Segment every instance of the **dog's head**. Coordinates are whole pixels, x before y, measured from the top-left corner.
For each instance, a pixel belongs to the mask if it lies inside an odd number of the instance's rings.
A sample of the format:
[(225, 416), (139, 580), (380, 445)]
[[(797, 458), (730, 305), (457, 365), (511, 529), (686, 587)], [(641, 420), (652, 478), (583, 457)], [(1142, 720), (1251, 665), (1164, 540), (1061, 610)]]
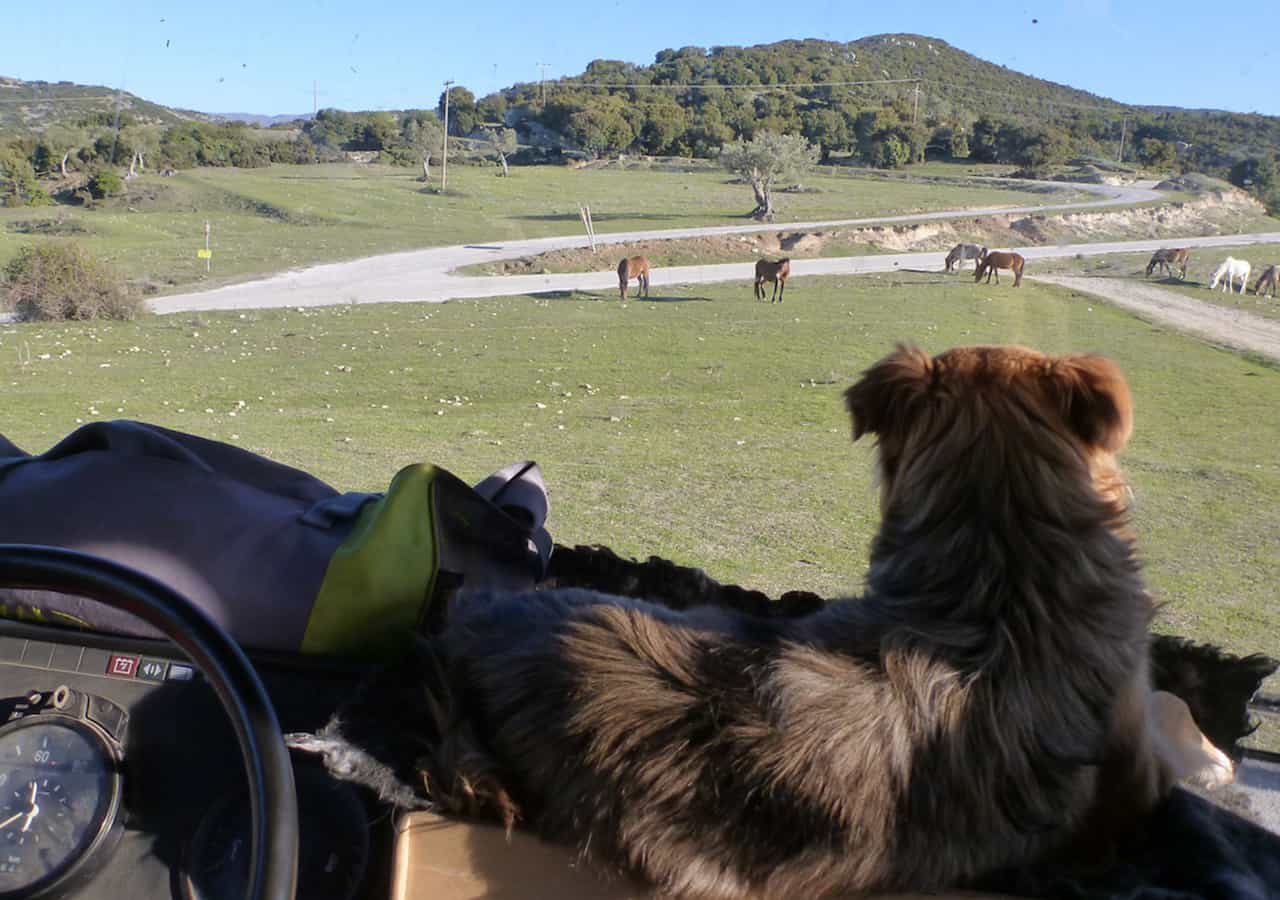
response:
[(1075, 473), (1088, 480), (1119, 518), (1126, 507), (1127, 488), (1113, 456), (1126, 444), (1132, 429), (1132, 406), (1128, 387), (1118, 367), (1107, 358), (1091, 355), (1052, 356), (1018, 346), (985, 346), (957, 348), (933, 357), (914, 347), (899, 345), (896, 351), (873, 365), (845, 395), (855, 439), (874, 433), (878, 443), (882, 508), (886, 512), (904, 487), (907, 495), (947, 478), (967, 478), (992, 485), (1006, 479), (1057, 483)]

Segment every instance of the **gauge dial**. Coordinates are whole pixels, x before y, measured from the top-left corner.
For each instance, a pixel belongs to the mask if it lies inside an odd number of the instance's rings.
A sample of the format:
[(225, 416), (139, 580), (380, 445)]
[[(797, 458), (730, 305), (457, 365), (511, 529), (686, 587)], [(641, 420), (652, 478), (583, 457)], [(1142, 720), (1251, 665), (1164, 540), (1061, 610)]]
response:
[[(295, 772), (300, 827), (297, 896), (309, 900), (351, 900), (361, 890), (368, 863), (370, 836), (367, 810), (350, 786), (332, 781), (323, 772), (311, 767), (299, 767)], [(250, 830), (247, 796), (230, 793), (214, 804), (201, 822), (188, 848), (182, 883), (184, 900), (215, 900), (244, 896), (248, 885)]]
[(72, 719), (54, 716), (40, 716), (23, 719), (0, 728), (0, 898), (33, 897), (72, 874), (102, 843), (115, 822), (121, 791), (117, 764), (106, 742), (91, 727)]

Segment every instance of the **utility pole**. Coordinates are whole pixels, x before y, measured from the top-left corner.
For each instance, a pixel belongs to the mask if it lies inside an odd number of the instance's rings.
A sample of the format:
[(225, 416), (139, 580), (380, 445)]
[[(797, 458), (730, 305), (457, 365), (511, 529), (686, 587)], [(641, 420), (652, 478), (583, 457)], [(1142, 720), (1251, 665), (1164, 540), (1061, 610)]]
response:
[(313, 119), (318, 112), (318, 81), (313, 80)]
[(545, 76), (545, 72), (549, 65), (545, 63), (537, 63), (536, 65), (540, 71), (539, 85), (540, 91), (540, 105), (542, 109), (545, 109), (545, 87), (544, 82)]
[(447, 163), (448, 129), (449, 97), (451, 87), (454, 81), (448, 80), (444, 83), (445, 89), (444, 117), (443, 117), (444, 131), (441, 174), (441, 193), (445, 192), (447, 185)]
[(914, 96), (913, 111), (912, 125), (915, 126), (917, 122), (918, 108), (920, 89), (919, 82), (916, 82), (913, 92)]
[(1118, 161), (1119, 163), (1123, 164), (1124, 146), (1127, 127), (1127, 116), (1122, 119), (1122, 132), (1120, 142)]

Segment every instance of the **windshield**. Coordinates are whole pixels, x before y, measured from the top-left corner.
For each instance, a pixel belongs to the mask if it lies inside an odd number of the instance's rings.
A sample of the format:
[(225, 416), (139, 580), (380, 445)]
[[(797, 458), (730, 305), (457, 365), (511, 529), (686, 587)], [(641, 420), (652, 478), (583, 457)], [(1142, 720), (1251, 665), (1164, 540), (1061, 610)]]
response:
[[(830, 1), (792, 6), (577, 5), (468, 7), (137, 3), (107, 11), (77, 1), (9, 10), (0, 73), (1, 434), (37, 453), (86, 422), (131, 418), (225, 442), (308, 471), (341, 490), (382, 491), (401, 466), (428, 460), (472, 481), (516, 459), (537, 459), (552, 497), (548, 529), (560, 544), (602, 544), (627, 557), (661, 556), (774, 596), (799, 589), (834, 598), (859, 591), (880, 513), (870, 447), (851, 444), (841, 393), (900, 340), (934, 353), (966, 344), (1019, 343), (1050, 352), (1099, 352), (1120, 364), (1134, 392), (1135, 432), (1122, 460), (1132, 488), (1132, 519), (1150, 587), (1162, 604), (1154, 629), (1250, 654), (1280, 648), (1280, 301), (1274, 288), (1280, 255), (1280, 116), (1272, 50), (1223, 61), (1200, 44), (1223, 29), (1216, 11), (1098, 3), (1011, 7), (996, 16), (955, 5), (867, 14)], [(1018, 267), (989, 261), (992, 251), (1017, 251)]]

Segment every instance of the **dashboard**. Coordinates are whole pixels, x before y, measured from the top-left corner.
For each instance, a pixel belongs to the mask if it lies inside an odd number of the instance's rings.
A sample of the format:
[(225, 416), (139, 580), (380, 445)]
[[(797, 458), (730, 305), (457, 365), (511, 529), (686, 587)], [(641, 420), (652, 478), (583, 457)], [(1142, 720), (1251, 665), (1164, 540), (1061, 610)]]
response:
[[(248, 869), (249, 813), (243, 766), (233, 731), (213, 691), (175, 648), (164, 642), (111, 636), (0, 620), (0, 898), (74, 898), (78, 900), (237, 900), (244, 896)], [(307, 900), (369, 900), (388, 896), (393, 822), (363, 791), (330, 778), (314, 760), (294, 756), (300, 823), (298, 897)], [(314, 731), (322, 726), (368, 672), (364, 666), (290, 655), (248, 653), (275, 706), (283, 732)]]

